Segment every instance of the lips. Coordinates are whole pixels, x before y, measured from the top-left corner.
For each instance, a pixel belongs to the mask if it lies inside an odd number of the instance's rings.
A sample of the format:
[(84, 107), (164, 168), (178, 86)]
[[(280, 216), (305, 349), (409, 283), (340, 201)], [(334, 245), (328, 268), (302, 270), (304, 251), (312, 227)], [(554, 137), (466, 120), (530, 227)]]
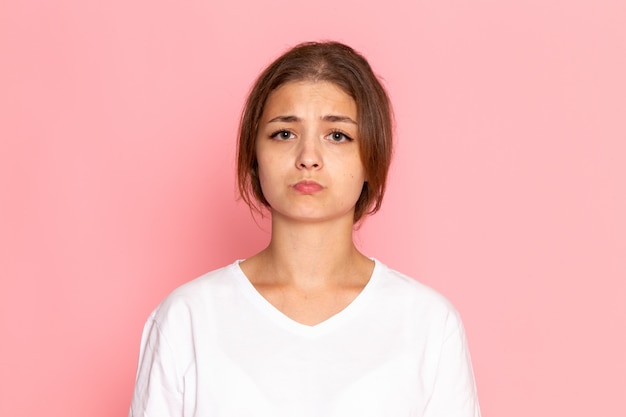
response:
[(320, 184), (314, 181), (307, 180), (303, 180), (292, 186), (297, 191), (303, 194), (313, 194), (322, 190), (324, 188)]

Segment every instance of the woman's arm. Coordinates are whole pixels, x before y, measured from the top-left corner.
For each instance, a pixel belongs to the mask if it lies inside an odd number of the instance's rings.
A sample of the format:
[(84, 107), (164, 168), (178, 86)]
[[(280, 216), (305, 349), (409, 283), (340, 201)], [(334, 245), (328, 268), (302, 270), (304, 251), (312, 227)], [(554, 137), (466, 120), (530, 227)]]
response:
[(447, 324), (451, 329), (448, 333), (442, 345), (431, 397), (425, 409), (424, 417), (480, 417), (480, 411), (470, 357), (463, 326), (456, 316), (454, 320), (448, 320)]
[(162, 333), (157, 322), (151, 316), (144, 328), (142, 340), (135, 386), (129, 414), (129, 417), (183, 417), (183, 393), (173, 351), (166, 338)]

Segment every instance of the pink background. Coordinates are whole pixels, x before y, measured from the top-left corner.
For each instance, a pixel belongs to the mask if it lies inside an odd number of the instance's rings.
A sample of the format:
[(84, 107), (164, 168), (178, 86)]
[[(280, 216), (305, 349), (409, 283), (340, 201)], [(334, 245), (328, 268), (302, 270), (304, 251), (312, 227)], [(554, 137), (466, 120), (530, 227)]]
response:
[(356, 236), (363, 251), (443, 292), (461, 311), (467, 329), (484, 416), (626, 416), (626, 4), (623, 0), (549, 1), (336, 1), (157, 1), (11, 0), (0, 2), (0, 416), (105, 417), (126, 415), (131, 394), (142, 326), (151, 309), (174, 287), (209, 270), (255, 253), (268, 240), (266, 221), (258, 228), (241, 202), (235, 202), (234, 159), (236, 129), (241, 105), (255, 75), (285, 48), (303, 40), (338, 39), (365, 53), (388, 87), (397, 115), (397, 150), (383, 211), (367, 221)]

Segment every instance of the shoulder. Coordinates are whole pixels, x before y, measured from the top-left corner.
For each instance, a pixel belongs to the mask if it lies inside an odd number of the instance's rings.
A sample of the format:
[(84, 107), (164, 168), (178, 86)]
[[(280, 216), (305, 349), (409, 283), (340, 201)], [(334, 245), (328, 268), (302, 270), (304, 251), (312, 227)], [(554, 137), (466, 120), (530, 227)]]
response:
[(385, 292), (405, 298), (409, 298), (424, 305), (424, 303), (446, 309), (455, 309), (452, 305), (444, 296), (434, 289), (405, 274), (395, 270), (376, 260), (376, 267), (375, 272), (379, 287)]
[(234, 263), (207, 273), (180, 286), (170, 293), (153, 311), (149, 319), (161, 324), (174, 321), (180, 323), (190, 320), (192, 316), (202, 316), (205, 310), (214, 308), (218, 305), (226, 302), (237, 289), (240, 271), (238, 261)]
[(434, 289), (409, 276), (387, 266), (376, 259), (376, 286), (379, 296), (386, 300), (396, 311), (402, 311), (406, 316), (420, 318), (428, 322), (441, 324), (449, 331), (462, 326), (459, 313), (450, 301), (443, 295)]

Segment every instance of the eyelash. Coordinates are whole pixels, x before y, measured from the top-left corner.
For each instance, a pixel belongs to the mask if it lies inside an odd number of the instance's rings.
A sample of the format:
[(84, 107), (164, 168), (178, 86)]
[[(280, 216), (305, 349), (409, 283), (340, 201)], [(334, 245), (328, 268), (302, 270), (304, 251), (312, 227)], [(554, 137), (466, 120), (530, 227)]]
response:
[[(291, 139), (294, 134), (288, 130), (282, 129), (273, 132), (270, 136), (270, 138), (280, 140), (284, 140)], [(333, 136), (338, 134), (342, 136), (348, 142), (353, 141), (353, 138), (344, 132), (340, 130), (333, 130), (325, 137), (329, 137), (330, 141), (338, 143), (344, 142), (341, 140), (337, 141), (333, 139)], [(285, 133), (287, 133), (291, 136), (289, 138), (279, 137), (281, 135)]]
[(336, 141), (331, 138), (335, 135), (338, 134), (339, 134), (343, 136), (347, 142), (353, 141), (353, 138), (348, 135), (344, 132), (340, 130), (334, 130), (327, 136), (330, 136), (332, 142), (336, 142), (339, 143), (343, 141)]
[[(290, 131), (283, 129), (281, 129), (276, 131), (270, 135), (270, 138), (274, 139), (283, 140), (291, 139), (292, 134), (294, 137), (295, 135), (291, 132)], [(287, 138), (283, 138), (278, 136), (284, 133), (289, 133), (291, 137)]]

